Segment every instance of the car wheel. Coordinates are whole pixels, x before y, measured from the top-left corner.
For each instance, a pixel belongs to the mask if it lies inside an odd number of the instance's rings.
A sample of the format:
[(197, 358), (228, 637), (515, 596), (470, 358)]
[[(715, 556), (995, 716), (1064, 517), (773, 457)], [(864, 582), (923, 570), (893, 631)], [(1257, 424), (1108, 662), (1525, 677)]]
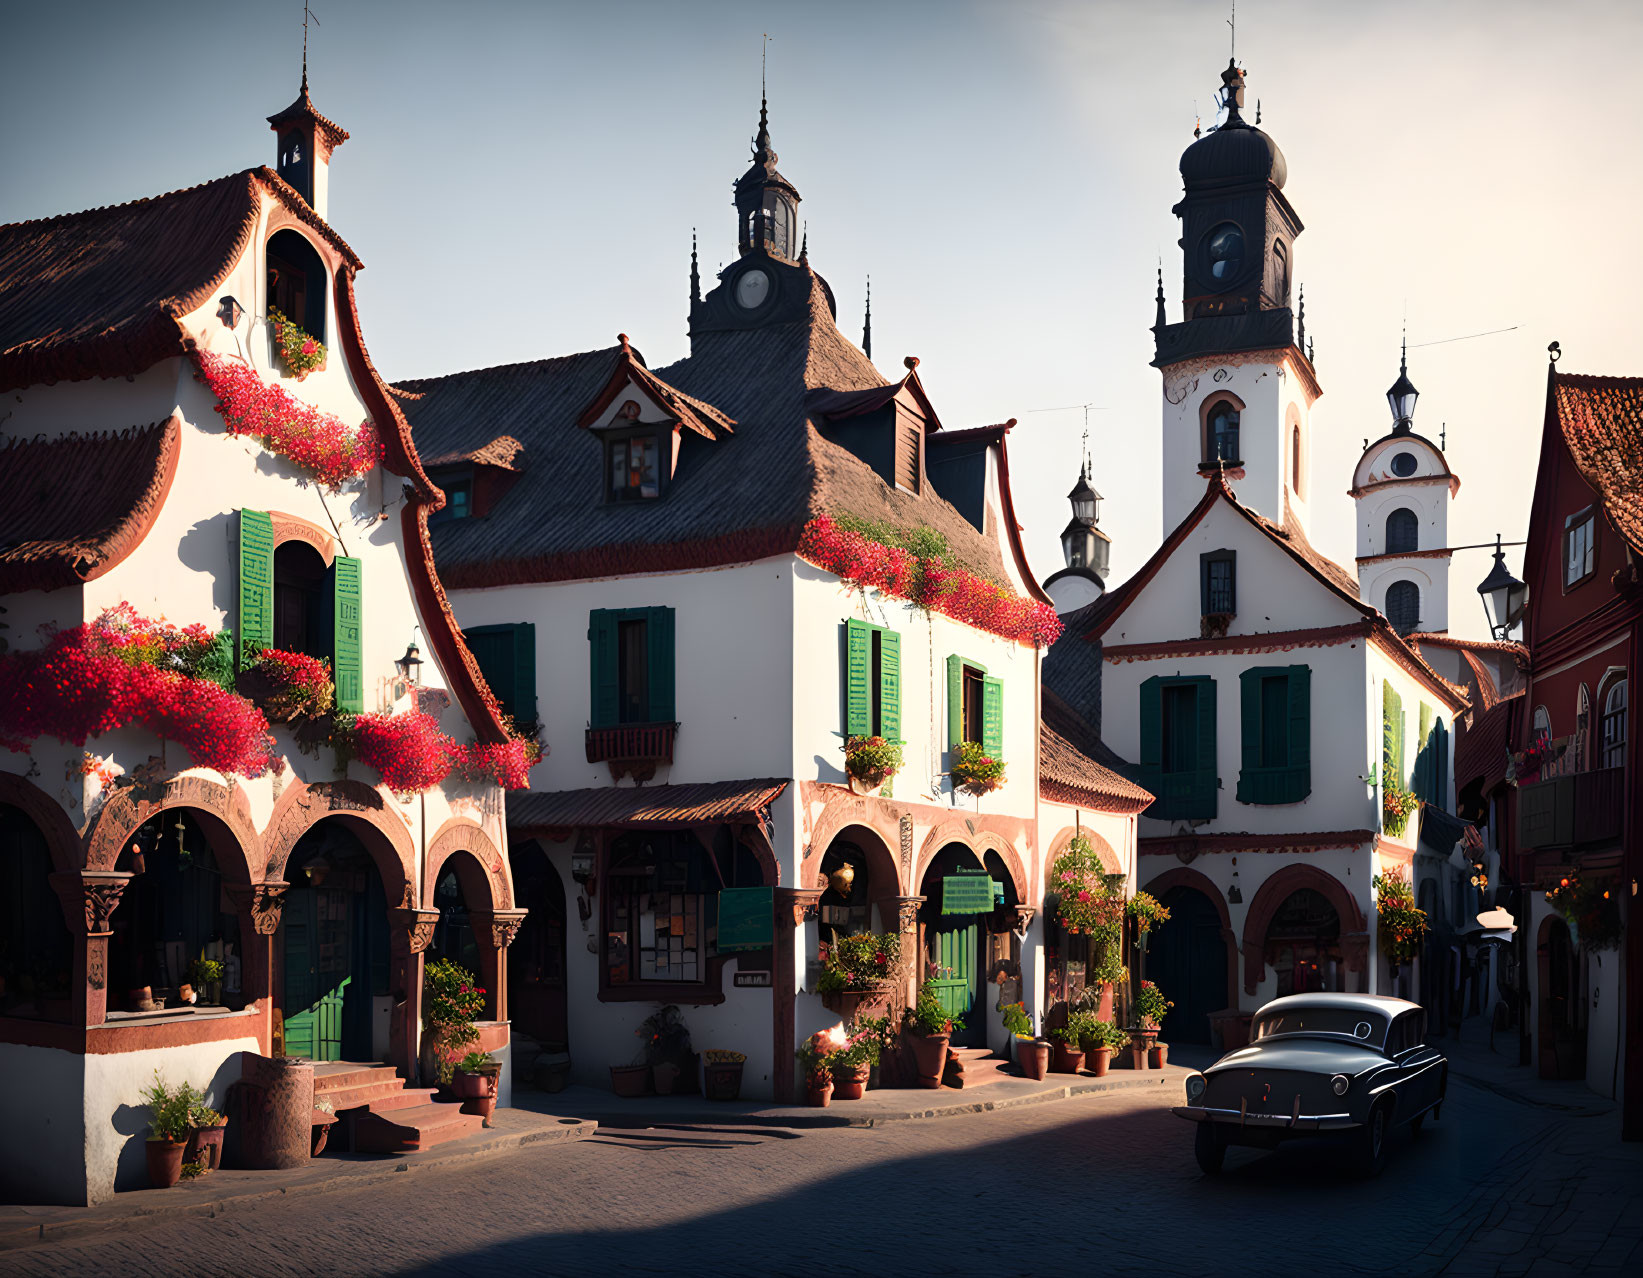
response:
[(1226, 1147), (1225, 1142), (1213, 1124), (1207, 1121), (1198, 1123), (1195, 1138), (1195, 1157), (1202, 1171), (1207, 1175), (1217, 1175), (1222, 1169)]
[(1385, 1166), (1390, 1130), (1390, 1106), (1381, 1103), (1373, 1109), (1358, 1136), (1358, 1170), (1365, 1178), (1377, 1176)]

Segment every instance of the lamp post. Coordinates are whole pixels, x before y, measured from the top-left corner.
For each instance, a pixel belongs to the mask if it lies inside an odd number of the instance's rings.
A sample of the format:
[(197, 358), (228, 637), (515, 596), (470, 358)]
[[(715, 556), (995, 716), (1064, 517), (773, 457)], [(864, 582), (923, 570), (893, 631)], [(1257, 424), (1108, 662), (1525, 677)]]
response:
[(1407, 347), (1405, 342), (1400, 363), (1400, 375), (1386, 395), (1394, 420), (1393, 434), (1407, 434), (1411, 432), (1414, 408), (1419, 393), (1407, 375)]
[(1498, 640), (1505, 640), (1510, 629), (1521, 619), (1525, 607), (1527, 586), (1513, 575), (1506, 566), (1500, 537), (1497, 533), (1493, 567), (1478, 588), (1482, 600), (1491, 634)]

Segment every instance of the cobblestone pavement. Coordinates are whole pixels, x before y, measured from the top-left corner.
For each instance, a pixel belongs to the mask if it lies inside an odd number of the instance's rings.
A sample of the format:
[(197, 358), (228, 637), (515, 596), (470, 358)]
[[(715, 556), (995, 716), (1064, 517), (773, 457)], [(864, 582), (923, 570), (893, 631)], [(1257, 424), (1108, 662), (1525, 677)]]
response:
[(1586, 1092), (1514, 1092), (1486, 1073), (1455, 1074), (1442, 1119), (1416, 1138), (1400, 1131), (1384, 1175), (1364, 1183), (1339, 1170), (1330, 1146), (1298, 1144), (1277, 1152), (1233, 1151), (1220, 1178), (1201, 1177), (1191, 1154), (1190, 1130), (1151, 1089), (873, 1129), (678, 1128), (603, 1133), (580, 1144), (520, 1149), (437, 1174), (390, 1178), (366, 1188), (232, 1206), (215, 1219), (183, 1218), (0, 1254), (1, 1274), (741, 1274), (1038, 1273), (1067, 1270), (1115, 1274), (1360, 1274), (1529, 1275), (1643, 1271), (1643, 1147), (1619, 1144), (1615, 1109)]

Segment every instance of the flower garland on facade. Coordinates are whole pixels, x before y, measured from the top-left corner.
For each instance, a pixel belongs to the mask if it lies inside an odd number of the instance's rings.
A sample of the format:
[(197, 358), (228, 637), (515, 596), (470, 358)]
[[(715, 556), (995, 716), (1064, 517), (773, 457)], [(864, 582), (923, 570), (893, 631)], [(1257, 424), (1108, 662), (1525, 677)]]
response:
[(1555, 907), (1574, 931), (1580, 946), (1586, 950), (1618, 949), (1623, 929), (1621, 920), (1619, 900), (1610, 886), (1571, 874), (1545, 895), (1547, 901)]
[(1406, 868), (1398, 866), (1372, 878), (1372, 885), (1377, 893), (1376, 902), (1381, 949), (1388, 962), (1396, 966), (1407, 963), (1417, 955), (1422, 940), (1428, 929), (1426, 912), (1417, 907)]
[(1001, 637), (1045, 648), (1059, 636), (1063, 627), (1051, 606), (1022, 597), (961, 567), (949, 564), (943, 554), (922, 553), (886, 544), (824, 515), (807, 523), (797, 549), (800, 556), (858, 589), (874, 588)]
[(464, 745), (442, 732), (434, 715), (418, 710), (397, 714), (360, 714), (338, 729), (351, 755), (377, 771), (389, 788), (399, 794), (422, 792), (438, 785), (454, 772), (466, 782), (494, 781), (506, 790), (528, 788), (530, 771), (543, 757), (542, 745), (533, 739), (515, 736), (503, 743), (471, 743)]
[(950, 773), (954, 788), (978, 797), (994, 791), (1005, 783), (1005, 763), (987, 753), (982, 744), (966, 741), (959, 744), (955, 761), (951, 764)]
[(277, 309), (270, 306), (269, 319), (273, 326), (275, 341), (286, 368), (300, 381), (326, 361), (325, 346)]
[(473, 742), (465, 747), (455, 744), (454, 765), (459, 776), (470, 782), (494, 781), (507, 791), (529, 788), (529, 771), (540, 762), (544, 752), (540, 742), (534, 739), (514, 736), (504, 743), (485, 743)]
[(334, 705), (334, 691), (329, 662), (304, 654), (269, 648), (262, 650), (254, 670), (267, 681), (271, 691), (264, 703), (265, 710), (280, 718), (289, 719), (300, 716), (315, 717), (328, 713)]
[(249, 777), (260, 776), (272, 764), (273, 741), (266, 718), (250, 702), (228, 690), (232, 647), (226, 635), (198, 624), (180, 628), (139, 616), (129, 603), (121, 603), (87, 624), (49, 634), (43, 648), (0, 655), (0, 745), (23, 753), (42, 735), (79, 747), (92, 737), (136, 725), (183, 746), (199, 766)]
[(1072, 839), (1067, 849), (1051, 866), (1048, 889), (1058, 894), (1057, 914), (1063, 930), (1076, 935), (1086, 935), (1109, 942), (1120, 939), (1125, 907), (1122, 876), (1109, 876), (1086, 835), (1078, 834)]
[(254, 437), (270, 451), (286, 458), (301, 470), (333, 489), (374, 469), (384, 458), (383, 446), (377, 427), (368, 419), (356, 427), (348, 427), (340, 418), (296, 399), (279, 386), (265, 383), (250, 365), (203, 350), (194, 351), (200, 379), (207, 384), (218, 401), (217, 409), (231, 435)]

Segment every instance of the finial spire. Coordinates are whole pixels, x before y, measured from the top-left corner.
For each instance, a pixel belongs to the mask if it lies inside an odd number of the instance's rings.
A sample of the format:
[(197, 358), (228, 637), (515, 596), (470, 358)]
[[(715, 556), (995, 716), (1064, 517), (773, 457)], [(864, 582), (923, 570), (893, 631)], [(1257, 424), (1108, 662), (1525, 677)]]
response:
[(862, 345), (863, 353), (871, 360), (871, 286), (870, 274), (867, 278), (866, 293), (866, 302)]
[(808, 265), (808, 228), (806, 219), (803, 228), (799, 261), (801, 265)]
[(697, 231), (693, 226), (692, 235), (691, 266), (690, 275), (690, 299), (693, 307), (699, 304), (701, 299), (698, 260)]
[(302, 71), (301, 91), (305, 96), (308, 92), (307, 58), (308, 46), (308, 28), (310, 17), (317, 26), (320, 22), (305, 0), (304, 9), (303, 36)]
[(1298, 335), (1298, 345), (1304, 351), (1306, 344), (1305, 319), (1304, 282), (1299, 288)]
[(1156, 312), (1154, 331), (1160, 330), (1167, 325), (1167, 315), (1165, 298), (1162, 281), (1161, 260), (1160, 255), (1157, 272)]

